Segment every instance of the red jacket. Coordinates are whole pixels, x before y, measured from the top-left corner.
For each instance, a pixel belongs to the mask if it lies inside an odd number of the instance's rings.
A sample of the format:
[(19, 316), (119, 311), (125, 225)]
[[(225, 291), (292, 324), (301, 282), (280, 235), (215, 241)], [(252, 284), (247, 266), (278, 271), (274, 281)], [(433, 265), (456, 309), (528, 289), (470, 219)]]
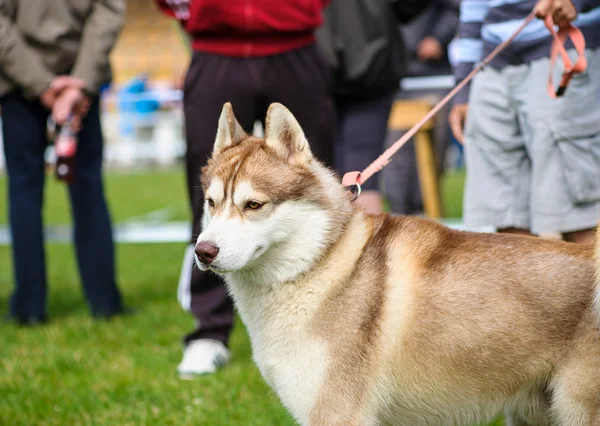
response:
[(252, 57), (273, 55), (285, 52), (311, 44), (315, 41), (314, 31), (322, 22), (321, 11), (331, 0), (155, 0), (163, 12), (178, 19), (192, 39), (192, 49), (199, 51), (237, 57)]

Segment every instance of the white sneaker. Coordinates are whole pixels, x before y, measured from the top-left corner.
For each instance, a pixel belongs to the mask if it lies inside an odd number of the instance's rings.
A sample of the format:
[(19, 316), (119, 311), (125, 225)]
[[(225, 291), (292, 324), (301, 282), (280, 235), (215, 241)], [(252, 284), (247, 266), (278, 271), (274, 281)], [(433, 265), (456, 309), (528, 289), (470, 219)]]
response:
[(192, 340), (184, 350), (183, 359), (176, 369), (181, 379), (193, 379), (195, 375), (215, 373), (217, 369), (227, 364), (230, 358), (230, 353), (223, 343), (219, 341), (211, 339)]

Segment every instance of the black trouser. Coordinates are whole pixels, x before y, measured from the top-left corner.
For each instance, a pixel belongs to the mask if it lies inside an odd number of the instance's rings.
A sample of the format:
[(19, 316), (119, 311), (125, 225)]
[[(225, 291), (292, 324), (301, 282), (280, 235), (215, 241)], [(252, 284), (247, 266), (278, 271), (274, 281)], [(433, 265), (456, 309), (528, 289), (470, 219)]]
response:
[[(37, 102), (30, 102), (17, 94), (11, 94), (0, 99), (3, 127), (4, 148), (8, 173), (10, 226), (13, 240), (12, 247), (15, 287), (10, 303), (10, 313), (16, 317), (27, 316), (46, 317), (46, 276), (42, 216), (44, 176), (44, 153), (48, 143), (46, 135), (46, 122), (49, 112)], [(72, 214), (74, 221), (74, 239), (79, 269), (85, 294), (93, 314), (104, 315), (117, 311), (121, 305), (121, 298), (115, 282), (114, 251), (111, 224), (103, 192), (101, 173), (103, 142), (100, 123), (99, 102), (95, 99), (83, 123), (75, 163), (75, 181), (69, 188)]]
[[(195, 243), (200, 231), (200, 223), (203, 212), (203, 200), (199, 178), (200, 170), (211, 154), (217, 130), (218, 119), (224, 103), (231, 102), (237, 120), (248, 133), (252, 132), (254, 121), (264, 120), (268, 106), (274, 102), (280, 102), (290, 110), (302, 126), (314, 155), (331, 167), (333, 160), (333, 145), (335, 134), (336, 113), (331, 93), (330, 71), (315, 45), (278, 55), (256, 58), (235, 58), (198, 52), (194, 53), (184, 86), (184, 106), (187, 143), (186, 164), (189, 196), (193, 212), (193, 221), (191, 243)], [(233, 324), (233, 306), (221, 279), (210, 273), (202, 273), (195, 267), (191, 279), (191, 309), (198, 322), (198, 328), (185, 338), (186, 342), (202, 338), (213, 338), (226, 343)]]
[[(387, 130), (387, 124), (395, 94), (394, 90), (389, 93), (366, 99), (341, 97), (336, 100), (338, 115), (338, 137), (336, 143), (336, 156), (335, 165), (339, 174), (355, 171), (362, 171), (383, 153)], [(380, 176), (376, 175), (363, 184), (362, 190), (380, 190), (379, 182)]]

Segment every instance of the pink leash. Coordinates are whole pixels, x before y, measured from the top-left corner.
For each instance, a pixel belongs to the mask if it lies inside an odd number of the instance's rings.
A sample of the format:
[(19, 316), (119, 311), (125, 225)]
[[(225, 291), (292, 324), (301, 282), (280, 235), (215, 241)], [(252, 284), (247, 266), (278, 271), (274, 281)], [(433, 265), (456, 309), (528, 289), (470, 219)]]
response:
[[(475, 67), (467, 77), (463, 80), (418, 122), (371, 164), (361, 172), (356, 171), (347, 173), (343, 176), (342, 185), (346, 187), (351, 187), (350, 190), (357, 199), (361, 191), (361, 185), (387, 165), (395, 153), (405, 144), (443, 107), (479, 73), (484, 67), (510, 44), (535, 17), (533, 10), (521, 25), (509, 38), (499, 45), (480, 63)], [(552, 97), (561, 96), (564, 92), (571, 76), (575, 73), (584, 71), (587, 64), (584, 57), (585, 41), (581, 32), (576, 28), (572, 26), (556, 33), (551, 16), (548, 16), (545, 21), (546, 26), (554, 37), (552, 48), (552, 71), (556, 57), (560, 51), (565, 67), (565, 72), (559, 88), (555, 93), (550, 84), (548, 89)], [(563, 46), (566, 40), (567, 35), (572, 39), (580, 57), (575, 66), (573, 66)]]

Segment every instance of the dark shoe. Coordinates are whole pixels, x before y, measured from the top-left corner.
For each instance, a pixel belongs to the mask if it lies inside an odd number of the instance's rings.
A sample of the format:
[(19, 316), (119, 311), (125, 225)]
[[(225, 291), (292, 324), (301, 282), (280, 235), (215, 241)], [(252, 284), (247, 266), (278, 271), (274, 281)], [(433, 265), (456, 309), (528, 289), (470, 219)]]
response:
[(100, 320), (108, 320), (115, 317), (120, 316), (125, 316), (132, 315), (136, 312), (132, 308), (126, 307), (121, 307), (117, 309), (110, 311), (97, 311), (92, 313), (93, 318)]
[(16, 315), (8, 314), (3, 318), (4, 322), (11, 323), (21, 326), (27, 327), (32, 326), (38, 326), (46, 324), (48, 321), (45, 316), (26, 315), (20, 316), (22, 315)]

